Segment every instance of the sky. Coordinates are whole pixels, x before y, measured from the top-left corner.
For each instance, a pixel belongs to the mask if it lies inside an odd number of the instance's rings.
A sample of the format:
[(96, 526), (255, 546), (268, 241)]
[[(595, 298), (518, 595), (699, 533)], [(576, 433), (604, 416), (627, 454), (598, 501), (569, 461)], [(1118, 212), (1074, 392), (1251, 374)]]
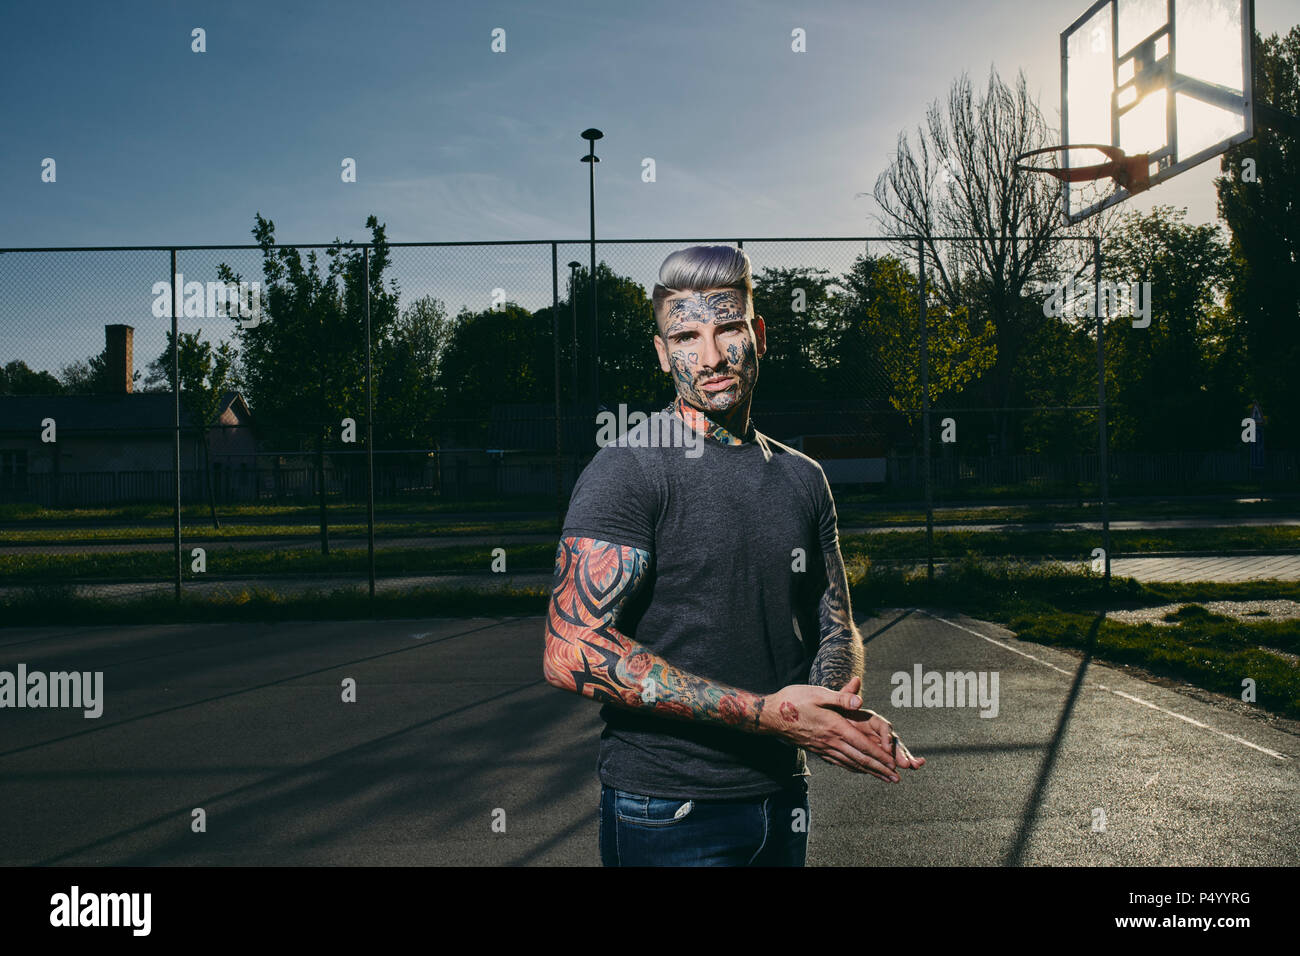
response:
[[(584, 239), (588, 230), (588, 175), (582, 129), (599, 127), (596, 205), (598, 238), (854, 237), (880, 233), (870, 192), (902, 131), (912, 131), (963, 70), (980, 89), (993, 66), (1009, 81), (1021, 69), (1051, 126), (1059, 123), (1059, 33), (1086, 9), (1087, 0), (854, 0), (843, 2), (529, 2), (156, 2), (9, 4), (0, 45), (5, 141), (0, 157), (0, 247), (249, 243), (255, 212), (273, 220), (280, 243), (365, 239), (365, 217), (377, 215), (392, 241)], [(104, 321), (148, 325), (151, 282), (168, 274), (157, 253), (0, 256), (0, 362), (19, 355), (40, 368), (99, 351)], [(549, 246), (471, 253), (466, 250), (409, 257), (403, 290), (443, 290), (454, 314), (461, 294), (476, 308), (494, 287), (523, 285), (549, 300)], [(1188, 207), (1191, 222), (1214, 221), (1213, 160), (1130, 202), (1138, 210), (1157, 202)], [(1284, 32), (1300, 19), (1300, 0), (1256, 0), (1256, 25), (1262, 33)], [(668, 247), (624, 250), (628, 270), (649, 283)], [(209, 279), (218, 256), (193, 255), (195, 277)], [(791, 30), (806, 32), (806, 53), (791, 52)], [(841, 269), (852, 257), (846, 243), (826, 265)], [(159, 328), (142, 328), (145, 350), (162, 341)], [(356, 183), (340, 180), (343, 159), (356, 162)], [(41, 163), (56, 160), (56, 182), (41, 182)], [(191, 50), (195, 27), (205, 30), (206, 52)], [(655, 162), (655, 182), (642, 181), (644, 159)], [(493, 52), (493, 30), (504, 30), (505, 52)], [(561, 264), (585, 251), (563, 247)], [(490, 258), (492, 279), (477, 274)]]

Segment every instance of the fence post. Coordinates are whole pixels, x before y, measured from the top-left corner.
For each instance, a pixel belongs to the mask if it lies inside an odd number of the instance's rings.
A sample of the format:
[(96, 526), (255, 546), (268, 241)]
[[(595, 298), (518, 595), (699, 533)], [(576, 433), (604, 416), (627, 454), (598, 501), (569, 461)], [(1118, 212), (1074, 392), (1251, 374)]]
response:
[(366, 467), (368, 554), (368, 578), (370, 609), (372, 614), (375, 595), (375, 541), (373, 431), (373, 410), (370, 265), (370, 245), (364, 247), (364, 312), (366, 363), (366, 444), (367, 454)]
[(555, 447), (554, 469), (556, 502), (557, 534), (562, 531), (564, 508), (562, 489), (563, 481), (562, 457), (563, 453), (561, 410), (560, 364), (558, 298), (558, 243), (552, 241), (552, 284), (553, 288), (552, 327), (554, 375)]
[(931, 457), (931, 438), (930, 409), (928, 387), (928, 343), (925, 255), (924, 239), (920, 238), (917, 243), (918, 259), (918, 308), (920, 331), (920, 350), (923, 436), (922, 451), (924, 474), (923, 481), (926, 515), (927, 582), (932, 584), (934, 576), (933, 511), (931, 477), (932, 466)]
[[(316, 466), (312, 478), (311, 486), (318, 493), (318, 512), (319, 530), (322, 556), (329, 556), (329, 550), (327, 500), (327, 482), (325, 470), (324, 445), (327, 424), (324, 418), (325, 410), (325, 377), (323, 373), (319, 378), (318, 399), (316, 410), (318, 420), (316, 430)], [(323, 342), (323, 318), (318, 316), (318, 327), (317, 342)]]
[(1099, 459), (1104, 561), (1103, 587), (1109, 588), (1111, 574), (1111, 542), (1109, 524), (1109, 497), (1108, 482), (1106, 389), (1105, 385), (1104, 318), (1102, 307), (1103, 262), (1101, 237), (1099, 233), (1093, 239), (1096, 293), (1095, 299), (1098, 381)]
[(180, 309), (180, 291), (176, 283), (177, 270), (176, 251), (173, 247), (170, 251), (170, 272), (168, 284), (172, 292), (171, 325), (172, 347), (173, 423), (174, 509), (174, 595), (176, 602), (180, 602), (182, 591), (181, 489), (181, 445), (180, 390), (178, 346), (178, 316)]

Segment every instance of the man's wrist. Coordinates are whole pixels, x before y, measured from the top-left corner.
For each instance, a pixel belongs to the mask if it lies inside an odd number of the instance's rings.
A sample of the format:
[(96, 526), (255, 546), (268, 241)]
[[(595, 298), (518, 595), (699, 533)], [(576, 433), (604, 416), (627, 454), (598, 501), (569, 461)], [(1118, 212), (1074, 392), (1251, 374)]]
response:
[(773, 695), (759, 695), (755, 708), (756, 712), (754, 723), (753, 732), (760, 735), (770, 735), (779, 733), (780, 728), (774, 726), (772, 722), (774, 718), (775, 706), (771, 699)]

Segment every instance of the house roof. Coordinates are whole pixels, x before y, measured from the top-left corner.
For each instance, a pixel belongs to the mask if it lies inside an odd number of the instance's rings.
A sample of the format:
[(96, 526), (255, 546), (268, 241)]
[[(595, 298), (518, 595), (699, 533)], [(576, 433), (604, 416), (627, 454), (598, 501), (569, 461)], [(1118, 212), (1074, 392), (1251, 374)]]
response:
[[(39, 433), (43, 418), (53, 418), (61, 432), (167, 433), (173, 428), (173, 394), (169, 391), (110, 395), (11, 396), (0, 396), (0, 434), (11, 436), (15, 434), (29, 435)], [(219, 408), (221, 413), (235, 404), (238, 416), (246, 421), (251, 415), (241, 392), (230, 390), (223, 394)], [(182, 406), (181, 417), (183, 427), (191, 427), (191, 420)]]

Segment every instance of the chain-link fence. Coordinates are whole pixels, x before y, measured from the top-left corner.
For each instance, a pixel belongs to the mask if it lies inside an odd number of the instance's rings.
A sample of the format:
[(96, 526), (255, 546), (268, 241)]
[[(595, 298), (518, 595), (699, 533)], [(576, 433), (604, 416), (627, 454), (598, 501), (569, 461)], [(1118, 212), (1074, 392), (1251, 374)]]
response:
[[(594, 282), (587, 242), (522, 242), (4, 251), (0, 259), (0, 560), (6, 589), (65, 586), (96, 596), (187, 592), (237, 598), (256, 589), (285, 593), (353, 586), (363, 592), (428, 584), (548, 579), (559, 521), (576, 477), (598, 447), (675, 396), (655, 348), (650, 293), (665, 255), (683, 246), (724, 240), (601, 240)], [(960, 238), (740, 240), (755, 266), (754, 312), (763, 319), (767, 341), (751, 415), (760, 431), (820, 461), (836, 494), (842, 535), (871, 535), (866, 551), (882, 561), (935, 562), (934, 511), (1059, 502), (1096, 506), (1108, 572), (1110, 494), (1165, 494), (1296, 485), (1296, 452), (1232, 440), (1233, 409), (1202, 447), (1163, 451), (1108, 447), (1106, 406), (1124, 386), (1108, 374), (1106, 336), (1125, 334), (1123, 322), (1096, 322), (1088, 296), (1052, 296), (1050, 283), (1081, 275), (1084, 293), (1105, 275), (1099, 242), (1070, 240), (1045, 260), (1036, 281), (1001, 289), (954, 271)], [(938, 557), (966, 547), (954, 537)]]

